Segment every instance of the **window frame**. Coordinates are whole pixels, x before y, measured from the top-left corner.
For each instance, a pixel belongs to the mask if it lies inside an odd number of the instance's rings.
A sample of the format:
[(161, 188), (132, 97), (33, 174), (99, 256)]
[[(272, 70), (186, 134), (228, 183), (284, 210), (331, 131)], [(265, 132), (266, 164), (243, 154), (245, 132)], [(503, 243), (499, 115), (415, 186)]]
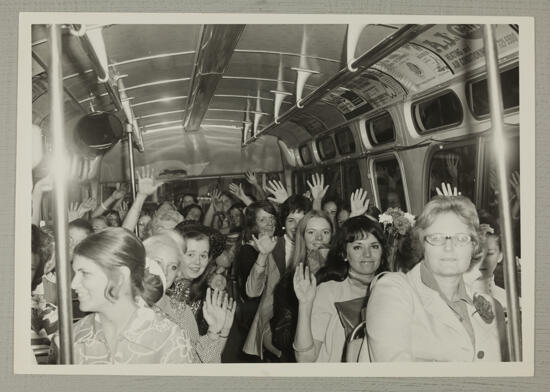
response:
[[(486, 114), (479, 115), (474, 112), (472, 96), (472, 92), (471, 88), (473, 84), (479, 82), (483, 80), (487, 80), (487, 75), (486, 73), (482, 75), (471, 79), (465, 82), (465, 95), (468, 109), (472, 116), (477, 120), (484, 120), (490, 118), (490, 111)], [(510, 71), (514, 69), (518, 69), (518, 77), (520, 77), (519, 72), (519, 63), (515, 63), (510, 65), (503, 67), (499, 69), (499, 74), (500, 78), (504, 72)], [(507, 114), (519, 112), (519, 103), (518, 106), (511, 107), (505, 109), (503, 106), (503, 114)], [(502, 88), (502, 81), (501, 86)]]
[[(341, 156), (346, 156), (354, 154), (357, 152), (357, 143), (356, 143), (352, 129), (348, 126), (344, 126), (336, 129), (333, 133), (334, 137), (334, 141), (336, 146), (337, 153)], [(351, 138), (352, 144), (352, 148), (350, 152), (343, 152), (340, 143), (340, 139), (342, 139), (338, 137), (339, 134), (343, 134), (345, 133), (349, 133), (349, 137)]]
[(375, 163), (379, 161), (391, 160), (388, 158), (392, 158), (397, 160), (401, 176), (403, 187), (403, 191), (405, 203), (406, 211), (410, 212), (411, 208), (411, 205), (409, 197), (408, 186), (404, 168), (401, 158), (397, 153), (393, 151), (389, 151), (370, 157), (368, 165), (369, 169), (370, 184), (374, 196), (374, 200), (375, 204), (380, 210), (382, 213), (386, 212), (382, 208), (377, 179), (375, 168)]
[[(298, 147), (298, 151), (300, 159), (301, 162), (304, 167), (313, 163), (313, 154), (311, 149), (307, 142), (306, 143)], [(304, 148), (308, 150), (309, 156), (309, 161), (307, 161), (305, 160), (302, 152)]]
[[(448, 88), (438, 93), (417, 100), (411, 103), (411, 114), (414, 126), (418, 134), (423, 135), (441, 131), (456, 128), (463, 124), (464, 120), (464, 111), (463, 104), (456, 92), (452, 88)], [(460, 121), (440, 126), (431, 129), (425, 130), (419, 119), (419, 115), (417, 109), (421, 104), (433, 100), (437, 99), (447, 94), (451, 94), (453, 96), (458, 100), (460, 111)]]
[[(377, 147), (390, 144), (396, 142), (397, 135), (395, 122), (389, 111), (385, 110), (384, 111), (374, 116), (368, 118), (364, 120), (365, 133), (369, 142), (372, 147)], [(383, 117), (385, 116), (389, 116), (391, 120), (393, 128), (393, 140), (384, 142), (375, 142), (374, 139), (373, 131), (371, 127), (372, 123), (379, 118)]]
[[(336, 144), (332, 135), (328, 134), (328, 135), (321, 136), (315, 140), (315, 144), (319, 155), (320, 160), (324, 162), (335, 158), (338, 154), (337, 148)], [(334, 151), (333, 155), (329, 156), (326, 156), (323, 150), (320, 145), (320, 143), (324, 140), (330, 140), (332, 144)]]

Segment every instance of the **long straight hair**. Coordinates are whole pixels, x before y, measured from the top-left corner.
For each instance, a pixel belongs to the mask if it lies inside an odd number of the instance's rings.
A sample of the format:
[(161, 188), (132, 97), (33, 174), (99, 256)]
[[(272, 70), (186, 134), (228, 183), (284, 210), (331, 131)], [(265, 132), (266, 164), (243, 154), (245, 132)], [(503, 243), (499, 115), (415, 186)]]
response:
[(331, 220), (329, 216), (323, 211), (315, 210), (311, 210), (301, 219), (297, 227), (295, 243), (295, 247), (290, 269), (293, 271), (297, 267), (299, 263), (303, 263), (306, 259), (307, 253), (305, 238), (305, 233), (307, 225), (312, 218), (320, 218), (324, 219), (329, 223), (331, 230), (331, 235), (335, 234), (334, 233), (334, 228)]

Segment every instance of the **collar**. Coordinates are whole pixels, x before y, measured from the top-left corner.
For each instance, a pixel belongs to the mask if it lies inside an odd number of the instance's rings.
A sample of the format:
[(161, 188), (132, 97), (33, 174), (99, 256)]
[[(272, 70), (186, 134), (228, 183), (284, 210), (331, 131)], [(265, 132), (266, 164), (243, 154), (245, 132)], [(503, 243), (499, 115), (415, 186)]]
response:
[[(118, 337), (151, 350), (155, 350), (158, 348), (149, 345), (143, 340), (144, 332), (151, 327), (155, 320), (158, 316), (154, 310), (150, 308), (142, 301), (136, 301), (137, 309), (133, 312), (124, 329)], [(94, 313), (90, 321), (90, 330), (82, 338), (81, 342), (91, 341), (95, 340), (100, 341), (107, 345), (101, 318), (99, 313)]]
[(284, 238), (286, 242), (286, 243), (291, 244), (293, 247), (295, 244), (295, 243), (290, 237), (287, 233), (284, 234)]
[(463, 278), (460, 279), (458, 289), (458, 300), (454, 301), (447, 299), (443, 292), (441, 290), (432, 272), (421, 262), (420, 265), (420, 277), (423, 284), (429, 288), (437, 292), (444, 301), (449, 304), (453, 302), (463, 301), (469, 304), (473, 305), (473, 302), (468, 293)]

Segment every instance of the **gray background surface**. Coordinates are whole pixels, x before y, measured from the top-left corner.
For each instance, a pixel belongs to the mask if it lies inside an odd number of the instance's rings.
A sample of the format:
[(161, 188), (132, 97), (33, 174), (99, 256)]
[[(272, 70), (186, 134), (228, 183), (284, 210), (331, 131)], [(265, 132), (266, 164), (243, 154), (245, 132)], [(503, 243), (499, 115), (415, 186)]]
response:
[[(545, 223), (549, 221), (549, 160), (546, 152), (550, 142), (547, 125), (550, 118), (548, 107), (549, 89), (549, 46), (550, 4), (548, 0), (517, 1), (507, 0), (418, 0), (414, 2), (387, 0), (313, 0), (297, 2), (287, 0), (273, 1), (260, 0), (202, 1), (157, 1), (57, 0), (25, 1), (1, 0), (0, 5), (0, 121), (0, 223), (0, 253), (3, 257), (0, 265), (0, 391), (131, 391), (179, 390), (192, 391), (266, 391), (285, 390), (289, 392), (310, 390), (327, 391), (479, 391), (541, 391), (549, 389), (550, 331), (550, 290), (546, 282), (550, 277), (548, 228)], [(536, 47), (536, 222), (536, 311), (535, 378), (407, 378), (397, 379), (365, 378), (344, 379), (340, 378), (220, 378), (178, 377), (70, 376), (14, 376), (13, 370), (14, 209), (15, 201), (17, 61), (18, 15), (22, 11), (107, 12), (206, 12), (384, 14), (534, 16)]]

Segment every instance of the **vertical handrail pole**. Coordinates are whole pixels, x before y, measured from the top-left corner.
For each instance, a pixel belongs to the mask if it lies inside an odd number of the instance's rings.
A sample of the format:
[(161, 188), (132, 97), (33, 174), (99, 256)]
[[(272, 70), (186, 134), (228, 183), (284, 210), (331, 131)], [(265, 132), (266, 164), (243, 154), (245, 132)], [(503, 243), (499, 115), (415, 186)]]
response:
[[(132, 124), (126, 123), (127, 142), (129, 165), (130, 179), (131, 185), (132, 203), (134, 203), (136, 198), (137, 193), (136, 189), (135, 170), (134, 156), (133, 145), (133, 131)], [(136, 235), (140, 236), (139, 235), (139, 229), (137, 224), (135, 228)]]
[(62, 67), (62, 56), (61, 30), (59, 25), (54, 24), (49, 27), (50, 43), (50, 63), (48, 76), (49, 80), (50, 108), (50, 126), (53, 142), (53, 149), (52, 166), (50, 170), (53, 180), (54, 212), (56, 267), (56, 275), (59, 315), (60, 346), (60, 364), (73, 364), (72, 339), (72, 298), (70, 284), (70, 262), (68, 256), (68, 242), (67, 183), (68, 153), (65, 142), (64, 117), (64, 97)]
[(504, 258), (505, 284), (507, 299), (509, 337), (510, 361), (522, 361), (521, 330), (518, 293), (517, 288), (515, 256), (512, 238), (512, 229), (510, 211), (509, 192), (507, 184), (508, 176), (506, 164), (506, 141), (504, 135), (504, 125), (501, 84), (498, 66), (498, 54), (492, 25), (486, 24), (484, 28), (484, 39), (490, 109), (494, 143), (494, 152), (499, 188), (499, 202), (500, 224), (502, 231), (502, 247), (504, 251)]

